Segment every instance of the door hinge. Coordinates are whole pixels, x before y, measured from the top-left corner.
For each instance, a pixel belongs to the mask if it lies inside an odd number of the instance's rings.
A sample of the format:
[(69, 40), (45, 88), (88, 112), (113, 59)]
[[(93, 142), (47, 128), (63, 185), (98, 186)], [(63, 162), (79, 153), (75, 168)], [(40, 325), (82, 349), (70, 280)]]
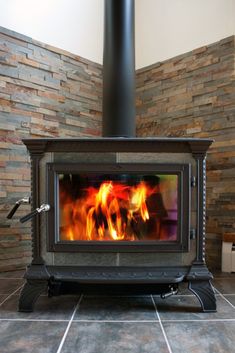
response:
[(197, 180), (195, 176), (192, 176), (191, 179), (191, 187), (196, 187), (197, 183)]
[(196, 239), (196, 229), (195, 228), (191, 228), (190, 231), (190, 239), (192, 240)]

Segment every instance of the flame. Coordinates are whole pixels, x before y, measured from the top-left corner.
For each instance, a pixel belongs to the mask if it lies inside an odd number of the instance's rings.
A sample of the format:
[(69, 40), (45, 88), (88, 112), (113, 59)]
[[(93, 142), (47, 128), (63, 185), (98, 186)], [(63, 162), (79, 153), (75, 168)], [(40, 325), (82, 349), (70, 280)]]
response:
[(75, 200), (73, 200), (69, 193), (60, 185), (60, 232), (62, 240), (87, 240), (92, 241), (107, 240), (135, 240), (135, 236), (131, 224), (141, 219), (143, 223), (149, 220), (149, 214), (146, 202), (148, 196), (154, 192), (144, 181), (135, 186), (131, 186), (125, 185), (111, 181), (104, 181), (98, 188), (90, 187), (85, 190), (85, 195)]
[(147, 187), (144, 182), (141, 182), (133, 191), (131, 198), (131, 200), (130, 209), (132, 213), (136, 212), (140, 212), (142, 219), (145, 221), (149, 219), (149, 215), (148, 210), (146, 205), (147, 191)]

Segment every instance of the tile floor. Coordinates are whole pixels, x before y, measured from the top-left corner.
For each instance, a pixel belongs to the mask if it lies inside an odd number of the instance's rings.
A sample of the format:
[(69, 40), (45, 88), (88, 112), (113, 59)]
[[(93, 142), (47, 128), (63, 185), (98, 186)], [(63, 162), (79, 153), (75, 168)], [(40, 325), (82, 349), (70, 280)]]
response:
[(201, 313), (198, 300), (186, 288), (182, 289), (179, 295), (163, 300), (157, 296), (116, 297), (74, 296), (48, 298), (45, 294), (40, 297), (33, 313), (17, 313), (17, 305), (20, 289), (24, 282), (22, 278), (22, 271), (7, 273), (0, 273), (0, 353), (155, 353), (235, 353), (235, 274), (225, 274), (217, 273), (213, 282), (216, 292), (218, 310), (217, 313)]

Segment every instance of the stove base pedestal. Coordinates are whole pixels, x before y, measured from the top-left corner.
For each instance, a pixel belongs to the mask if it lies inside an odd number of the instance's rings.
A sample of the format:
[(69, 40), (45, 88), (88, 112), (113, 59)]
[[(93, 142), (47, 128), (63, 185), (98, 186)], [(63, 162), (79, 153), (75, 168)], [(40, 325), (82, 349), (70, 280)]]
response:
[(48, 281), (44, 280), (27, 280), (20, 294), (18, 309), (18, 311), (23, 312), (32, 312), (34, 308), (34, 305), (36, 301), (41, 294), (47, 290), (48, 286)]
[(210, 282), (213, 278), (212, 274), (209, 271), (207, 267), (204, 262), (195, 261), (192, 265), (186, 279), (189, 283), (189, 288), (198, 298), (202, 308), (202, 312), (216, 312), (216, 300), (214, 290)]
[(209, 280), (199, 280), (197, 281), (190, 281), (189, 284), (189, 290), (191, 290), (197, 297), (198, 298), (201, 305), (203, 313), (204, 312), (216, 312), (216, 300), (214, 291), (212, 286)]

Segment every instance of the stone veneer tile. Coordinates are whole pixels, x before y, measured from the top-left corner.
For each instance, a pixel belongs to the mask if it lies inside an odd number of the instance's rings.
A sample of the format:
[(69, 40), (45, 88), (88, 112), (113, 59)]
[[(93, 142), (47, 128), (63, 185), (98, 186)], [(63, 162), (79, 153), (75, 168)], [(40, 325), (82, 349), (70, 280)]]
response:
[(171, 254), (155, 253), (120, 253), (119, 256), (119, 262), (120, 266), (161, 266), (182, 265), (182, 254), (180, 253)]
[(186, 153), (173, 154), (167, 153), (153, 153), (149, 152), (145, 153), (137, 152), (139, 153), (127, 152), (121, 152), (119, 153), (118, 154), (118, 162), (123, 163), (175, 163), (176, 161), (176, 154), (177, 156), (177, 163), (190, 163), (195, 164), (194, 160), (191, 155), (192, 154)]
[(1, 60), (0, 72), (1, 76), (0, 89), (1, 103), (0, 110), (1, 118), (0, 131), (4, 138), (0, 143), (1, 191), (0, 190), (2, 221), (0, 228), (1, 238), (0, 242), (4, 244), (4, 251), (0, 256), (0, 270), (10, 270), (24, 267), (30, 260), (31, 251), (30, 236), (30, 222), (23, 226), (18, 219), (29, 211), (29, 207), (23, 206), (14, 216), (12, 220), (5, 218), (16, 200), (30, 194), (30, 159), (25, 147), (22, 142), (22, 138), (64, 137), (63, 138), (97, 136), (101, 135), (102, 77), (102, 66), (98, 64), (51, 46), (44, 44), (33, 39), (1, 27), (0, 36), (5, 48)]
[(207, 138), (214, 138), (215, 140), (208, 152), (207, 161), (207, 239), (206, 243), (207, 261), (210, 268), (221, 269), (221, 239), (224, 231), (235, 232), (234, 217), (234, 211), (231, 207), (234, 203), (234, 191), (230, 188), (234, 181), (234, 148), (235, 128), (233, 118), (235, 109), (234, 90), (235, 37), (233, 36), (170, 59), (164, 62), (155, 64), (137, 71), (136, 81), (137, 85), (136, 99), (138, 103), (136, 111), (137, 119), (137, 137), (159, 136)]
[(117, 262), (117, 254), (115, 253), (55, 253), (54, 256), (54, 265), (68, 265), (87, 266), (115, 266)]
[(111, 153), (107, 151), (107, 153), (102, 153), (90, 152), (84, 153), (86, 152), (76, 153), (60, 153), (58, 152), (54, 153), (54, 161), (58, 163), (63, 162), (72, 163), (76, 162), (91, 163), (112, 163), (116, 162), (116, 153)]

